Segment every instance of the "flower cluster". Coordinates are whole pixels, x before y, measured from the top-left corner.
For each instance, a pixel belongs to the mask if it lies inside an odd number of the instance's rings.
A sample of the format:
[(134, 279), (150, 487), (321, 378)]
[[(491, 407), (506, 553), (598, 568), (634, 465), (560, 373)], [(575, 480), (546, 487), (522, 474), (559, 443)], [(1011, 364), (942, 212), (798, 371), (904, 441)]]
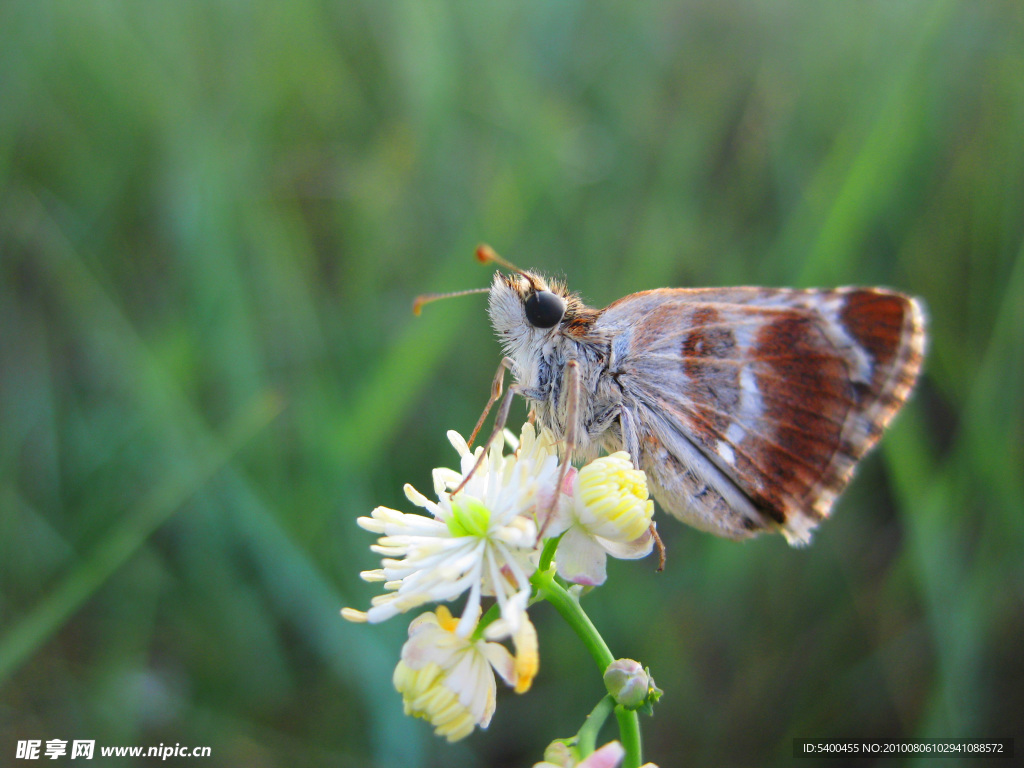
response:
[[(472, 452), (461, 435), (449, 431), (448, 438), (460, 456), (460, 470), (440, 468), (433, 472), (435, 502), (406, 484), (406, 498), (427, 513), (410, 514), (380, 506), (357, 523), (379, 537), (371, 549), (382, 557), (380, 568), (362, 572), (363, 580), (383, 583), (384, 593), (374, 598), (368, 611), (343, 608), (342, 615), (351, 621), (377, 623), (430, 603), (445, 603), (467, 596), (457, 620), (444, 604), (413, 619), (393, 681), (403, 698), (406, 713), (430, 721), (437, 733), (452, 742), (488, 725), (495, 708), (496, 674), (519, 693), (528, 690), (539, 666), (537, 636), (526, 610), (535, 591), (531, 581), (541, 562), (541, 551), (554, 549), (554, 568), (563, 580), (590, 587), (604, 582), (606, 557), (639, 558), (650, 553), (655, 542), (645, 475), (633, 466), (626, 452), (599, 458), (578, 470), (560, 465), (553, 435), (526, 423), (518, 439), (505, 435), (513, 452), (506, 454), (500, 441)], [(484, 598), (494, 598), (494, 606), (484, 614)], [(501, 643), (511, 639), (514, 653)]]
[(495, 707), (496, 687), (493, 669), (511, 686), (528, 688), (537, 667), (523, 669), (523, 664), (500, 643), (463, 638), (455, 631), (457, 624), (445, 606), (439, 606), (436, 611), (420, 614), (409, 626), (409, 639), (403, 648), (401, 658), (393, 677), (394, 686), (403, 696), (406, 714), (424, 718), (435, 726), (436, 734), (454, 742), (468, 735), (476, 725), (487, 727)]

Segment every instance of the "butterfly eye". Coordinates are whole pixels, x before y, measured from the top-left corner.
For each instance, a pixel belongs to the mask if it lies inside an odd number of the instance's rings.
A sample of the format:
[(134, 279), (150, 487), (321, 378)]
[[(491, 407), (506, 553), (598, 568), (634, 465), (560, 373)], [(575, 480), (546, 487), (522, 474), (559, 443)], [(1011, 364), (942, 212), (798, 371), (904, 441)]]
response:
[(526, 317), (530, 324), (538, 328), (551, 328), (560, 322), (565, 312), (565, 302), (561, 297), (550, 291), (543, 290), (532, 293), (526, 300), (524, 306)]

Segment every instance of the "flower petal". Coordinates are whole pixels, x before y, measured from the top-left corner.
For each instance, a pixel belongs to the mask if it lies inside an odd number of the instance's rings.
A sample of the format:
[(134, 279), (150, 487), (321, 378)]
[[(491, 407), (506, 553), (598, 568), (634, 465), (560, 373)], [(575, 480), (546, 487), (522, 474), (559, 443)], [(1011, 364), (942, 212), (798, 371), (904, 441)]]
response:
[(486, 642), (482, 649), (484, 654), (493, 668), (509, 686), (515, 686), (515, 659), (509, 650), (504, 646), (495, 642)]
[(617, 768), (621, 763), (625, 755), (625, 750), (619, 741), (613, 741), (606, 744), (599, 749), (592, 753), (584, 760), (578, 764), (577, 768)]
[(596, 541), (611, 555), (618, 559), (640, 559), (650, 554), (654, 547), (655, 539), (652, 529), (648, 528), (639, 538), (629, 542), (621, 542), (595, 537)]
[(563, 578), (574, 583), (592, 586), (603, 584), (606, 579), (606, 552), (597, 542), (578, 527), (572, 527), (565, 534), (559, 543), (555, 559), (557, 572)]
[(457, 432), (453, 430), (448, 430), (447, 435), (449, 441), (459, 454), (461, 457), (470, 454), (470, 450), (467, 441)]

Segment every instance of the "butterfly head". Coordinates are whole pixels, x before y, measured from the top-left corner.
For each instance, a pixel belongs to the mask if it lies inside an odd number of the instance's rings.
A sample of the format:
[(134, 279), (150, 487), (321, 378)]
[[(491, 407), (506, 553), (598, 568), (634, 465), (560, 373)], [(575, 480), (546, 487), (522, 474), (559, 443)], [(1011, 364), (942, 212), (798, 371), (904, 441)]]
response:
[(508, 275), (498, 270), (495, 274), (490, 293), (489, 303), (491, 315), (496, 325), (500, 322), (503, 330), (512, 330), (523, 325), (529, 330), (547, 332), (559, 325), (566, 314), (568, 296), (563, 285), (555, 283), (550, 284), (542, 276), (526, 271)]
[(586, 330), (598, 314), (587, 306), (560, 281), (550, 281), (528, 270), (510, 274), (499, 271), (495, 274), (489, 294), (489, 315), (495, 331), (509, 355), (518, 360), (524, 354), (535, 353), (566, 335), (578, 337)]

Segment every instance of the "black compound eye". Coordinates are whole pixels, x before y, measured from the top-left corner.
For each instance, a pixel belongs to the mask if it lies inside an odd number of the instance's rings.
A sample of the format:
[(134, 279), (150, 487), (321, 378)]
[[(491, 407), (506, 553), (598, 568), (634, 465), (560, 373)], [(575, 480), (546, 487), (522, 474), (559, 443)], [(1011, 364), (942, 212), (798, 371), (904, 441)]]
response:
[(527, 320), (534, 326), (540, 328), (551, 328), (560, 322), (565, 312), (565, 302), (561, 297), (550, 291), (543, 290), (534, 292), (525, 300), (524, 307)]

